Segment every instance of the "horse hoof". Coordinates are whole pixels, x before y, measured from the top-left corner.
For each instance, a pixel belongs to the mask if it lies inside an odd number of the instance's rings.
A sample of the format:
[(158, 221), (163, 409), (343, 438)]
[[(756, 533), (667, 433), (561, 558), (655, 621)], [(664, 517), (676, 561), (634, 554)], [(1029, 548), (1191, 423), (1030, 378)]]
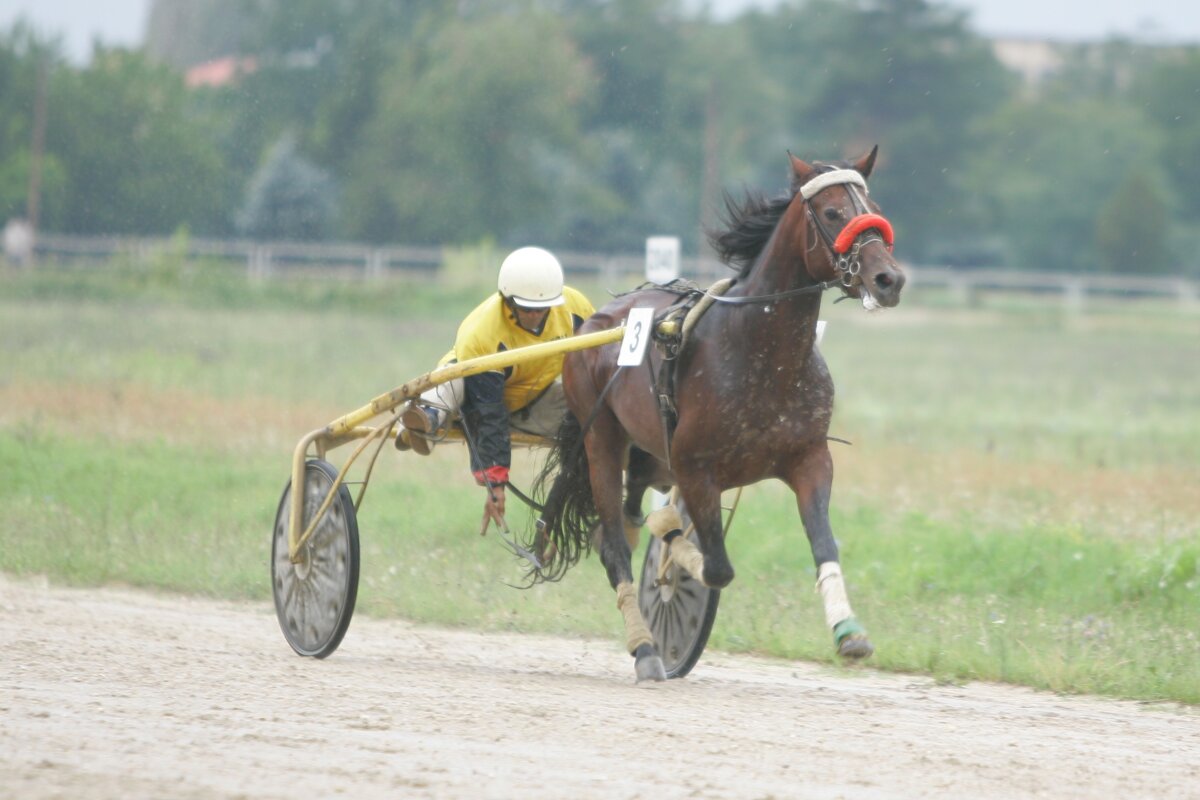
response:
[(874, 648), (867, 637), (863, 634), (851, 634), (843, 639), (838, 646), (838, 655), (844, 659), (859, 660), (872, 656)]
[(865, 629), (860, 625), (854, 617), (849, 617), (836, 625), (833, 631), (839, 657), (847, 659), (858, 660), (866, 658), (873, 654), (874, 648), (867, 637)]
[(647, 681), (661, 682), (667, 679), (664, 665), (662, 659), (657, 655), (653, 656), (637, 659), (635, 663), (636, 675), (636, 682), (641, 683)]
[(667, 680), (664, 664), (661, 658), (651, 645), (640, 645), (635, 652), (635, 660), (636, 682), (640, 684), (644, 681), (650, 681), (661, 682)]

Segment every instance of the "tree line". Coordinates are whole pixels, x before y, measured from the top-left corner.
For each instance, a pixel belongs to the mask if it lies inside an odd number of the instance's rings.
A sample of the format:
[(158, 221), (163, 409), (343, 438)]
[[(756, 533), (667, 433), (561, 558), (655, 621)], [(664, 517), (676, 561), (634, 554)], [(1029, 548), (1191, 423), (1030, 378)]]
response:
[[(57, 40), (40, 38), (21, 22), (0, 33), (0, 220), (27, 213), (31, 169), (39, 168), (41, 229), (80, 234), (166, 234), (182, 228), (200, 236), (358, 240), (412, 244), (537, 243), (568, 250), (637, 251), (647, 235), (678, 234), (690, 253), (703, 247), (703, 226), (718, 224), (722, 192), (786, 192), (787, 152), (818, 161), (854, 156), (881, 145), (871, 189), (896, 228), (898, 253), (918, 263), (1078, 271), (1196, 273), (1200, 199), (1200, 47), (1154, 47), (1122, 40), (1060, 48), (1062, 67), (1033, 85), (999, 63), (990, 42), (973, 32), (965, 12), (928, 0), (797, 0), (725, 20), (686, 10), (680, 0), (471, 0), (434, 4), (410, 0), (154, 0), (144, 49), (97, 48), (86, 67), (69, 64)], [(188, 68), (225, 57), (230, 79), (218, 85), (188, 85)], [(33, 135), (39, 92), (45, 108), (44, 141), (35, 149)]]

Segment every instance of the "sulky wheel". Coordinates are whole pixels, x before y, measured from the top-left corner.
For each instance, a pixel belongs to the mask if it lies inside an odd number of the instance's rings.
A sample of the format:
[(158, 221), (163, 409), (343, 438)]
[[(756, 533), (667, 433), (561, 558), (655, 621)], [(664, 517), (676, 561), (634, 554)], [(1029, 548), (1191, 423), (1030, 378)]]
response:
[[(302, 656), (325, 658), (337, 649), (348, 627), (354, 610), (359, 576), (359, 541), (355, 509), (349, 490), (343, 484), (310, 539), (301, 547), (297, 564), (289, 559), (288, 532), (292, 489), (290, 480), (280, 500), (275, 521), (272, 548), (272, 585), (277, 615), (283, 634), (293, 649)], [(332, 464), (313, 458), (306, 463), (305, 473), (303, 525), (307, 525), (326, 497), (338, 474)]]
[[(638, 596), (640, 610), (649, 627), (663, 661), (667, 678), (680, 678), (686, 676), (698, 661), (705, 647), (717, 613), (720, 591), (705, 586), (686, 572), (673, 565), (668, 569), (663, 583), (657, 585), (659, 564), (663, 550), (662, 542), (656, 537), (651, 537), (643, 564)], [(685, 508), (679, 502), (678, 507), (690, 540), (698, 542)]]

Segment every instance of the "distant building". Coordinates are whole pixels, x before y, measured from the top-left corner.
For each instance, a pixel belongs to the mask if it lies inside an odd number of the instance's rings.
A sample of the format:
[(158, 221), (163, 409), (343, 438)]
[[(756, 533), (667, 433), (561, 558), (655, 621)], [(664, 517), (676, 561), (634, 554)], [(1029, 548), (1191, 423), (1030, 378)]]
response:
[(227, 56), (202, 63), (189, 68), (185, 71), (185, 83), (189, 88), (226, 86), (235, 82), (242, 76), (252, 74), (258, 69), (256, 58), (250, 57)]
[(992, 40), (993, 53), (1004, 66), (1020, 75), (1026, 84), (1037, 85), (1061, 70), (1066, 60), (1065, 53), (1067, 46), (1060, 43), (1036, 39), (1001, 38)]
[(1090, 70), (1103, 69), (1107, 63), (1112, 69), (1112, 76), (1118, 86), (1127, 86), (1132, 77), (1133, 68), (1137, 61), (1135, 55), (1148, 55), (1156, 60), (1182, 58), (1195, 51), (1196, 45), (1117, 40), (1098, 42), (1066, 42), (1032, 38), (1004, 37), (991, 39), (993, 54), (1005, 67), (1019, 75), (1027, 88), (1035, 90), (1048, 81), (1056, 77), (1073, 64), (1083, 66)]

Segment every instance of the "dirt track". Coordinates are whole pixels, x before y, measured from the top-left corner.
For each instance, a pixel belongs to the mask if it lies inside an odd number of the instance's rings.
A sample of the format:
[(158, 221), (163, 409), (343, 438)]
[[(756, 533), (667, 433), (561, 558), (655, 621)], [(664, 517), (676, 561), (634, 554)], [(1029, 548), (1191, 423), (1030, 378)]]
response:
[(823, 798), (1200, 797), (1200, 710), (1044, 694), (993, 685), (939, 686), (927, 679), (862, 671), (848, 676), (810, 665), (709, 654), (687, 680), (635, 687), (631, 662), (613, 642), (479, 634), (357, 617), (339, 653), (324, 662), (296, 657), (285, 644), (270, 608), (116, 590), (71, 590), (0, 575), (0, 798), (352, 797)]

